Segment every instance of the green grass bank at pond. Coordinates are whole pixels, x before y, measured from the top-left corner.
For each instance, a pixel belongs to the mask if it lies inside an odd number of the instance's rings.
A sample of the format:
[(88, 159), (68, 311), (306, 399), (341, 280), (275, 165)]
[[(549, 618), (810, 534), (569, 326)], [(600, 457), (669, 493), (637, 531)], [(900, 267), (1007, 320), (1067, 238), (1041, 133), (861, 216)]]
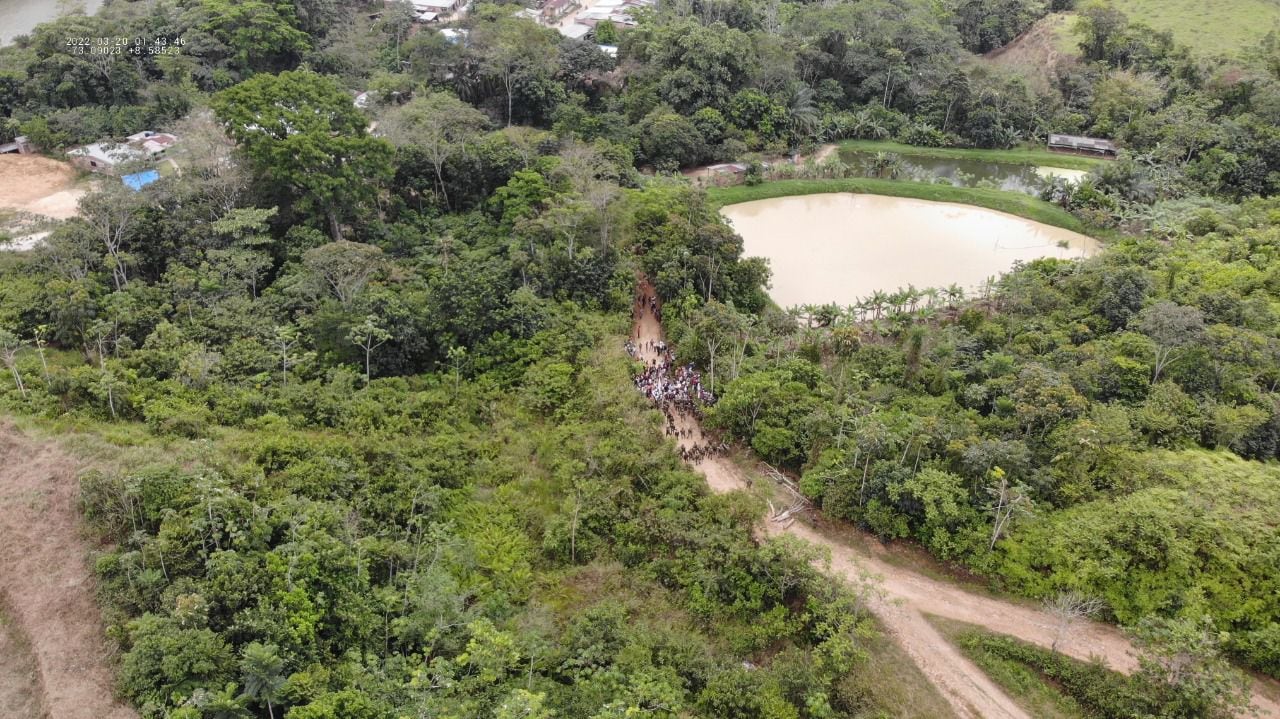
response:
[(1062, 208), (1029, 195), (992, 189), (955, 187), (951, 185), (863, 178), (816, 180), (783, 180), (767, 182), (753, 186), (742, 185), (708, 189), (708, 198), (714, 206), (719, 207), (757, 200), (802, 195), (845, 192), (891, 196), (933, 201), (967, 204), (1007, 213), (1045, 224), (1087, 234), (1084, 224), (1077, 218)]
[(873, 153), (884, 152), (910, 156), (1044, 166), (1087, 171), (1093, 170), (1106, 163), (1106, 159), (1052, 152), (1045, 149), (1024, 147), (1002, 150), (955, 148), (938, 148), (917, 146), (885, 141), (847, 140), (839, 143), (840, 151), (853, 151)]

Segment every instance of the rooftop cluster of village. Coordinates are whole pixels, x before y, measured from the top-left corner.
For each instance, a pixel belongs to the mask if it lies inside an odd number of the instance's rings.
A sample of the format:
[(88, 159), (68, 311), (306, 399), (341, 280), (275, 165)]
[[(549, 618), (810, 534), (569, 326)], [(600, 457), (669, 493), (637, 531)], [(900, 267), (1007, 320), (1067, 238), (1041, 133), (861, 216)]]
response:
[[(549, 27), (554, 27), (564, 36), (575, 39), (582, 39), (591, 34), (602, 23), (609, 23), (620, 29), (634, 26), (636, 21), (632, 14), (633, 9), (653, 6), (657, 0), (540, 0), (535, 7), (523, 9), (521, 13)], [(425, 23), (443, 24), (453, 21), (466, 12), (467, 0), (412, 0), (418, 21)]]
[[(166, 169), (176, 170), (176, 164), (164, 156), (167, 150), (179, 140), (174, 134), (142, 130), (121, 139), (108, 138), (72, 149), (67, 154), (72, 164), (86, 171), (117, 176), (128, 186), (137, 190), (157, 180)], [(631, 12), (636, 9), (653, 6), (657, 0), (540, 0), (535, 7), (523, 9), (520, 13), (548, 27), (552, 27), (568, 38), (585, 39), (593, 35), (602, 24), (609, 24), (618, 29), (633, 27), (637, 22)], [(417, 21), (425, 24), (444, 25), (460, 20), (468, 10), (469, 0), (411, 0)], [(38, 149), (23, 136), (0, 147), (0, 152), (33, 153)], [(466, 30), (442, 27), (439, 32), (452, 42), (462, 41), (466, 35)], [(356, 106), (367, 106), (367, 93), (361, 93), (356, 99)], [(600, 47), (611, 54), (616, 54), (616, 46), (606, 43)]]

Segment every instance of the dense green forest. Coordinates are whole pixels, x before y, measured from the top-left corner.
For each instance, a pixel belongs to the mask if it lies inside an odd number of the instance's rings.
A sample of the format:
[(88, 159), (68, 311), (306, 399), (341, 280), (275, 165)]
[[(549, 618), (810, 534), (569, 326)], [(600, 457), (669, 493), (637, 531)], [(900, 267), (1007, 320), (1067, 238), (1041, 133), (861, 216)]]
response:
[[(1144, 627), (1156, 647), (1204, 630), (1232, 661), (1280, 678), (1280, 469), (1280, 199), (1280, 64), (1277, 35), (1231, 59), (1196, 55), (1102, 3), (1079, 4), (1079, 55), (1049, 69), (1047, 85), (981, 59), (1069, 0), (675, 0), (636, 12), (636, 26), (573, 41), (518, 14), (519, 3), (478, 3), (458, 21), (462, 37), (414, 24), (411, 4), (335, 0), (110, 2), (96, 17), (66, 16), (0, 50), (0, 141), (23, 133), (49, 152), (152, 128), (181, 137), (169, 155), (181, 169), (139, 191), (106, 181), (34, 251), (0, 257), (0, 353), (11, 380), (0, 389), (4, 409), (144, 448), (141, 461), (84, 478), (84, 514), (113, 549), (96, 562), (110, 634), (121, 643), (120, 690), (147, 717), (758, 717), (771, 719), (906, 716), (890, 685), (869, 679), (875, 629), (853, 590), (817, 573), (805, 548), (752, 534), (760, 509), (751, 497), (713, 497), (661, 437), (661, 417), (633, 394), (622, 344), (638, 272), (653, 280), (680, 355), (716, 371), (711, 425), (790, 473), (824, 512), (890, 539), (911, 540), (1006, 591), (1041, 598), (1071, 589), (1102, 601), (1106, 620)], [(954, 287), (879, 292), (854, 306), (779, 309), (768, 300), (768, 264), (747, 256), (709, 197), (670, 171), (720, 160), (778, 155), (850, 137), (937, 147), (1002, 148), (1041, 142), (1050, 131), (1115, 137), (1124, 151), (1079, 185), (1051, 184), (1032, 212), (1055, 213), (1109, 238), (1107, 251), (1087, 261), (1042, 260), (1018, 267), (972, 298)], [(1165, 717), (1221, 716), (1217, 694), (1150, 673), (1145, 713)], [(67, 51), (66, 37), (183, 38), (176, 54), (85, 56)]]

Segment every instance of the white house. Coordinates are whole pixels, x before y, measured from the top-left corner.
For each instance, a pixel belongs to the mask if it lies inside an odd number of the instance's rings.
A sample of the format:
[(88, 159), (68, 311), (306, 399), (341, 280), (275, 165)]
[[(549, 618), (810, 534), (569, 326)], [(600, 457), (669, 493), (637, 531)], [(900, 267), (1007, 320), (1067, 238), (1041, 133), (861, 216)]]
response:
[(565, 26), (558, 27), (559, 32), (564, 36), (571, 39), (581, 39), (591, 32), (592, 27), (581, 23), (575, 23)]
[(470, 31), (464, 29), (444, 28), (439, 31), (440, 35), (452, 44), (465, 43)]
[(466, 0), (411, 0), (416, 10), (420, 12), (431, 12), (442, 14), (452, 12), (464, 5)]
[(177, 137), (168, 133), (159, 133), (147, 130), (128, 136), (124, 142), (104, 142), (94, 143), (70, 150), (67, 154), (71, 163), (88, 171), (114, 174), (119, 165), (129, 162), (153, 159), (161, 156), (174, 144), (178, 141)]

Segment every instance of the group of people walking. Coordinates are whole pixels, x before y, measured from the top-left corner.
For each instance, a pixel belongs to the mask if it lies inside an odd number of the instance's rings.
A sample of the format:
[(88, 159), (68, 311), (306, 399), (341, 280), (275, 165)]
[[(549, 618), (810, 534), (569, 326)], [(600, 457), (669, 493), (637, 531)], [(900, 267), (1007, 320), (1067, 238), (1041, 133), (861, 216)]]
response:
[(656, 294), (650, 294), (641, 292), (636, 295), (634, 306), (636, 319), (642, 319), (645, 315), (646, 308), (660, 323), (662, 319), (661, 309)]
[[(664, 340), (641, 340), (636, 336), (627, 340), (624, 347), (630, 356), (644, 363), (644, 368), (634, 379), (637, 389), (660, 408), (666, 419), (665, 432), (680, 441), (680, 454), (685, 461), (698, 462), (710, 456), (727, 452), (727, 444), (708, 434), (701, 428), (704, 407), (714, 404), (716, 399), (713, 393), (702, 384), (701, 373), (690, 363), (682, 365), (677, 363), (674, 351)], [(655, 296), (642, 293), (636, 296), (636, 320), (642, 319), (646, 310), (660, 321), (661, 309)], [(692, 418), (693, 422), (677, 422), (682, 418)]]

